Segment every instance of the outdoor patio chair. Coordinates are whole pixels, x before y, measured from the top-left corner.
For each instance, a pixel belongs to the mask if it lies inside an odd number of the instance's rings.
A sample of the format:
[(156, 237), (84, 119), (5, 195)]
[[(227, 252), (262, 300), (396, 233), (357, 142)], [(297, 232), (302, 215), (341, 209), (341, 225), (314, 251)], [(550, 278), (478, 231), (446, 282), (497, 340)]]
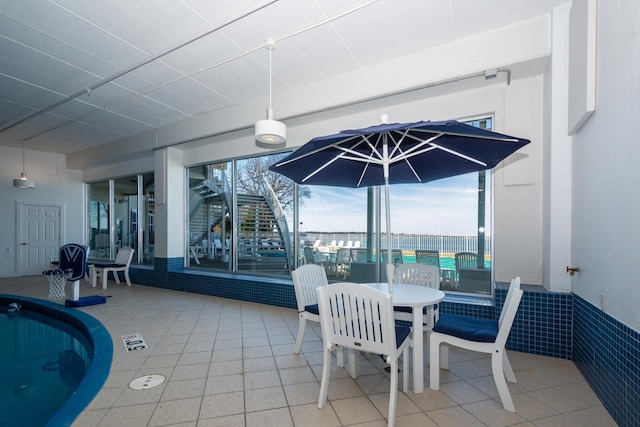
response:
[(439, 251), (435, 250), (415, 250), (416, 262), (417, 263), (425, 264), (435, 266), (441, 268), (440, 264), (440, 260)]
[(317, 300), (316, 287), (325, 286), (329, 283), (324, 268), (318, 265), (310, 264), (305, 264), (292, 271), (292, 276), (297, 305), (298, 309), (299, 323), (298, 333), (294, 349), (294, 353), (300, 353), (302, 342), (304, 338), (306, 320), (320, 322)]
[(455, 262), (456, 270), (459, 272), (461, 268), (478, 268), (478, 254), (471, 252), (459, 252), (455, 254)]
[(346, 279), (347, 275), (350, 271), (351, 261), (351, 249), (344, 247), (346, 248), (340, 248), (336, 253), (335, 260), (331, 268), (332, 273), (337, 277), (342, 274), (342, 280)]
[[(399, 265), (404, 263), (403, 258), (402, 251), (399, 249), (392, 249), (391, 256), (392, 261), (391, 263), (395, 266)], [(382, 259), (382, 263), (386, 264), (387, 262), (386, 257), (387, 259), (387, 250), (382, 248), (381, 252), (382, 256), (381, 261)]]
[(393, 426), (395, 421), (398, 387), (398, 358), (402, 355), (403, 392), (407, 394), (409, 366), (408, 347), (410, 330), (409, 326), (396, 326), (393, 315), (391, 295), (363, 285), (351, 283), (338, 283), (317, 288), (317, 292), (324, 351), (322, 376), (318, 404), (318, 408), (322, 409), (326, 405), (331, 369), (331, 352), (336, 348), (341, 354), (341, 349), (346, 348), (350, 350), (350, 361), (349, 368), (355, 371), (355, 365), (351, 363), (351, 355), (358, 351), (381, 355), (390, 366), (390, 388), (388, 425)]
[(97, 279), (101, 278), (103, 287), (103, 289), (107, 289), (108, 272), (112, 272), (117, 284), (121, 283), (117, 272), (123, 272), (127, 285), (131, 287), (131, 283), (129, 273), (129, 267), (135, 250), (126, 246), (119, 249), (115, 259), (113, 263), (93, 263), (92, 286), (95, 287)]
[[(393, 282), (395, 284), (406, 284), (430, 287), (436, 289), (440, 289), (440, 269), (434, 266), (425, 264), (412, 263), (410, 264), (401, 264), (396, 267)], [(425, 307), (423, 311), (423, 331), (428, 331), (432, 329), (435, 323), (439, 318), (439, 314), (438, 305)], [(394, 307), (396, 320), (412, 321), (412, 312), (411, 307), (399, 307)], [(415, 332), (417, 326), (413, 324)]]
[(440, 378), (440, 368), (448, 369), (448, 346), (451, 345), (473, 351), (491, 354), (491, 362), (493, 377), (505, 410), (515, 412), (515, 408), (506, 381), (515, 383), (516, 379), (504, 348), (515, 318), (523, 293), (520, 287), (520, 277), (512, 280), (498, 321), (455, 315), (443, 314), (435, 325), (430, 335), (430, 389), (439, 390)]

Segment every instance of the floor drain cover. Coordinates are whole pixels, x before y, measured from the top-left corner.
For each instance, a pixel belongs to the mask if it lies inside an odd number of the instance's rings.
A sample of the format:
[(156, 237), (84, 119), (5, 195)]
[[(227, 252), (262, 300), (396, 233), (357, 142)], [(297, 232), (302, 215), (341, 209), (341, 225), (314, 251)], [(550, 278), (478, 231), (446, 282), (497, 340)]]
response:
[(140, 390), (149, 389), (157, 386), (163, 383), (165, 379), (165, 377), (161, 375), (153, 374), (155, 375), (150, 375), (138, 378), (129, 383), (129, 387), (134, 390)]

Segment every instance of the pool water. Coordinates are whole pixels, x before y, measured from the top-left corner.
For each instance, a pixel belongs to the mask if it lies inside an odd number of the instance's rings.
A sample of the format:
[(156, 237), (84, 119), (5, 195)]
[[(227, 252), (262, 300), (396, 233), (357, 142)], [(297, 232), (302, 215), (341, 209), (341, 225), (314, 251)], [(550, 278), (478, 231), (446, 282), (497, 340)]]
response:
[(1, 425), (6, 426), (36, 427), (44, 426), (69, 399), (79, 386), (92, 362), (92, 347), (85, 335), (67, 323), (40, 313), (24, 309), (13, 312), (5, 306), (0, 306), (0, 339), (2, 343), (0, 347), (0, 403)]

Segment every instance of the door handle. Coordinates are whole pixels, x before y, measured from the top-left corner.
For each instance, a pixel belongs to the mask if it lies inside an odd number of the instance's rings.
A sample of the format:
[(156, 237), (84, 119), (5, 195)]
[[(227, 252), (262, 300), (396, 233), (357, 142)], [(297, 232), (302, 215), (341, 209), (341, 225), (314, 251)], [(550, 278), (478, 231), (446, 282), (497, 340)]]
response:
[(28, 245), (28, 243), (24, 242), (22, 242), (21, 245), (24, 246)]

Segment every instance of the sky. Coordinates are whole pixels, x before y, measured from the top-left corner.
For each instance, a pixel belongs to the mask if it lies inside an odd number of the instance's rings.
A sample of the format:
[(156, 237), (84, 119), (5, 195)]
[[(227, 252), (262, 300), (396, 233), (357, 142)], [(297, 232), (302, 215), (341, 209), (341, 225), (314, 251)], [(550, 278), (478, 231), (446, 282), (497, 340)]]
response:
[[(391, 232), (396, 233), (463, 235), (475, 235), (477, 231), (477, 173), (464, 175), (423, 184), (391, 185), (390, 192)], [(309, 186), (311, 193), (311, 199), (304, 199), (304, 205), (300, 207), (301, 232), (320, 231), (329, 232), (350, 231), (365, 232), (366, 227), (367, 190), (320, 186)], [(384, 188), (381, 192), (383, 199), (382, 226), (385, 230), (384, 203)], [(489, 176), (487, 172), (487, 187), (490, 187)], [(488, 226), (487, 235), (491, 234)], [(487, 208), (491, 204), (487, 200)]]

